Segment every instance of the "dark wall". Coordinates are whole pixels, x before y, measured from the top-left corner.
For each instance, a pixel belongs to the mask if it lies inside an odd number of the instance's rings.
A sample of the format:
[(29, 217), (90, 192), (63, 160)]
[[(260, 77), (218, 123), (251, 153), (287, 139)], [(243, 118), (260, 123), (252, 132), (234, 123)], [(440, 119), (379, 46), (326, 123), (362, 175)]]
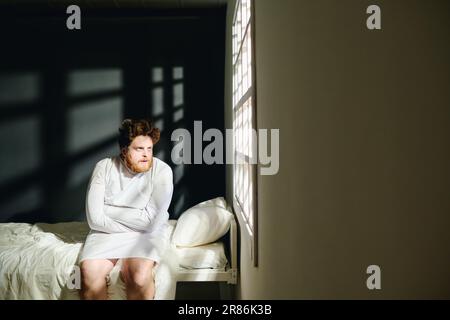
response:
[(2, 40), (0, 60), (0, 221), (53, 222), (85, 219), (84, 205), (87, 184), (95, 163), (101, 159), (119, 153), (116, 141), (118, 127), (124, 117), (151, 117), (162, 130), (162, 139), (155, 147), (155, 155), (171, 165), (174, 172), (175, 190), (169, 211), (173, 219), (191, 205), (225, 193), (225, 165), (194, 165), (176, 166), (171, 159), (172, 143), (171, 134), (175, 128), (186, 128), (193, 134), (193, 120), (202, 120), (203, 131), (209, 128), (224, 129), (224, 59), (225, 9), (156, 10), (134, 9), (82, 9), (82, 30), (74, 31), (67, 30), (65, 8), (19, 8), (3, 7), (0, 11), (0, 36)]

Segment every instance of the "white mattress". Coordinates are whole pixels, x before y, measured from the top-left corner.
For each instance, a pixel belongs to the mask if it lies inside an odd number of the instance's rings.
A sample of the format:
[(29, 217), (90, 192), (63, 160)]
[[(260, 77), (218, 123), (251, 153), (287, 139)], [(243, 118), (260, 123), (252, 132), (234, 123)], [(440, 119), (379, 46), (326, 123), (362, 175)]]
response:
[[(79, 299), (79, 294), (76, 288), (71, 289), (68, 280), (73, 271), (77, 269), (80, 250), (89, 231), (89, 227), (86, 222), (69, 222), (53, 224), (0, 223), (0, 299)], [(180, 267), (190, 269), (224, 269), (227, 263), (222, 242), (209, 245), (191, 248), (178, 248), (172, 245), (155, 269), (155, 281), (156, 285), (155, 300), (175, 299), (176, 273)], [(109, 295), (111, 299), (125, 299), (125, 286), (119, 276), (121, 259), (111, 271), (109, 282)], [(176, 224), (176, 220), (169, 220), (168, 236), (171, 237)]]
[[(180, 268), (189, 269), (210, 269), (225, 270), (228, 263), (228, 261), (226, 257), (223, 242), (217, 242), (205, 245), (192, 247), (179, 247), (173, 246), (172, 249), (176, 252), (178, 263)], [(176, 224), (177, 220), (169, 220), (169, 224), (175, 229)]]

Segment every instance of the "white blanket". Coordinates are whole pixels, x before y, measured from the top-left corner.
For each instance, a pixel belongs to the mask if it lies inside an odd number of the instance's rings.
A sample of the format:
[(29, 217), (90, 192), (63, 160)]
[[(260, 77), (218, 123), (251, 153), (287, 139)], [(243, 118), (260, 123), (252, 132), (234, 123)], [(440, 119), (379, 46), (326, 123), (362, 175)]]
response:
[[(0, 223), (0, 299), (50, 299), (80, 299), (77, 287), (79, 283), (79, 270), (78, 265), (80, 250), (90, 229), (86, 222), (69, 222), (53, 224), (39, 223), (34, 225), (25, 223)], [(175, 299), (176, 281), (176, 269), (178, 265), (177, 256), (174, 252), (174, 248), (170, 247), (159, 264), (155, 268), (155, 300)], [(108, 290), (110, 299), (126, 299), (124, 283), (119, 276), (121, 259), (110, 273)], [(171, 237), (175, 224), (171, 221), (167, 236)]]

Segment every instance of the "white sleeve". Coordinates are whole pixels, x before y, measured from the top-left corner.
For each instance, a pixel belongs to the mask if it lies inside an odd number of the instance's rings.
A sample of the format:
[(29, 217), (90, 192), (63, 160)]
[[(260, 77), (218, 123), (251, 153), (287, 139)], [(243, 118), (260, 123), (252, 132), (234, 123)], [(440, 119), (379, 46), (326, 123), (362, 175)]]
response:
[(91, 229), (108, 233), (120, 233), (134, 231), (128, 227), (116, 221), (105, 215), (104, 210), (105, 180), (105, 176), (106, 160), (99, 161), (95, 167), (89, 183), (86, 199), (86, 214), (88, 223)]
[(136, 231), (149, 231), (156, 224), (158, 219), (163, 218), (170, 205), (173, 193), (173, 175), (171, 167), (166, 167), (158, 177), (154, 184), (152, 193), (148, 202), (144, 209), (138, 209), (118, 207), (108, 207), (108, 215), (114, 220)]

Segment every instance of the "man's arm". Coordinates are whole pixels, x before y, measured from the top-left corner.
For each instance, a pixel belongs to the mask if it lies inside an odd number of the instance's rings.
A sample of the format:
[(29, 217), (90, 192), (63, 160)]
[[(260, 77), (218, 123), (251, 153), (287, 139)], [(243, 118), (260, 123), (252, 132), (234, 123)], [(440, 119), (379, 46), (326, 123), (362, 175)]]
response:
[(104, 160), (97, 163), (93, 172), (88, 188), (86, 199), (86, 214), (88, 223), (91, 229), (108, 233), (120, 233), (134, 231), (136, 231), (112, 219), (104, 214), (105, 177), (105, 168), (106, 162)]
[(138, 209), (108, 206), (108, 216), (112, 218), (113, 220), (130, 228), (136, 231), (149, 231), (157, 219), (168, 210), (171, 202), (173, 191), (173, 176), (171, 168), (167, 166), (161, 173), (157, 181), (155, 181), (152, 193), (149, 201), (144, 209)]

